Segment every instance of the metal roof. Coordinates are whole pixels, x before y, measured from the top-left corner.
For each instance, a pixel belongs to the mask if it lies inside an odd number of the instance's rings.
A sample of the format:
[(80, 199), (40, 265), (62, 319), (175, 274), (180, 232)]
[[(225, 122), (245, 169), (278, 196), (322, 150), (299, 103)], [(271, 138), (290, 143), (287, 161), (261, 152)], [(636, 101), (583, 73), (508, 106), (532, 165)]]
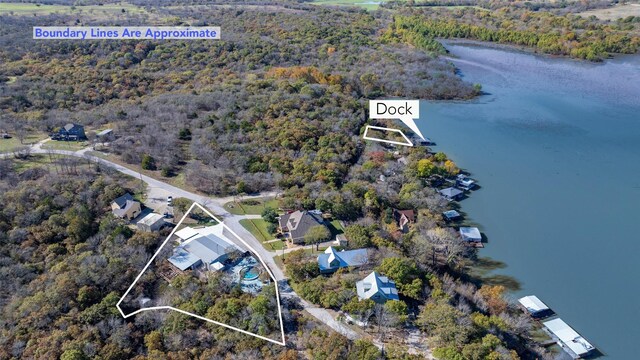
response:
[(145, 225), (150, 226), (157, 223), (161, 220), (164, 221), (164, 219), (162, 215), (154, 213), (149, 213), (143, 218), (139, 221), (136, 223)]
[(186, 251), (182, 248), (176, 248), (173, 255), (167, 260), (176, 267), (182, 271), (187, 269), (200, 262), (200, 259), (196, 256)]
[(199, 234), (198, 230), (190, 227), (184, 227), (184, 228), (180, 230), (175, 232), (174, 235), (175, 235), (184, 241), (189, 239)]
[(527, 309), (530, 313), (534, 314), (540, 312), (549, 310), (549, 307), (541, 301), (534, 295), (533, 295), (523, 297), (518, 300), (521, 305)]
[[(360, 249), (344, 251), (337, 251), (331, 246), (326, 249), (324, 253), (319, 255), (317, 259), (320, 270), (336, 270), (339, 268), (351, 266), (360, 266), (366, 264), (368, 261), (368, 253), (367, 249)], [(330, 264), (334, 261), (334, 265)]]
[(369, 299), (375, 295), (380, 294), (387, 300), (399, 300), (398, 293), (394, 282), (387, 277), (381, 275), (374, 271), (362, 280), (357, 282), (356, 283), (357, 294), (360, 299)]
[(460, 227), (459, 231), (464, 241), (481, 241), (482, 238), (479, 229), (476, 227)]
[(574, 353), (579, 356), (585, 355), (595, 349), (595, 348), (580, 335), (562, 320), (563, 319), (557, 319), (551, 320), (543, 323), (546, 328), (553, 334), (568, 348)]

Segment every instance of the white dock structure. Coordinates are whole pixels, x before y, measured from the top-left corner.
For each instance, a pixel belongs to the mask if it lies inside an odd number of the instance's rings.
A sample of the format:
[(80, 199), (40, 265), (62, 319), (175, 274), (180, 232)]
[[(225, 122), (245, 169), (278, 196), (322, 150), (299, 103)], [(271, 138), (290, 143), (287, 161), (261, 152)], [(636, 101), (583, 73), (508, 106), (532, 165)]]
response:
[(559, 339), (558, 344), (575, 359), (579, 359), (595, 350), (595, 347), (574, 330), (561, 319), (557, 318), (543, 323), (550, 333), (557, 337)]
[(532, 317), (537, 318), (547, 317), (552, 313), (551, 309), (536, 296), (534, 295), (528, 295), (517, 300), (521, 305)]

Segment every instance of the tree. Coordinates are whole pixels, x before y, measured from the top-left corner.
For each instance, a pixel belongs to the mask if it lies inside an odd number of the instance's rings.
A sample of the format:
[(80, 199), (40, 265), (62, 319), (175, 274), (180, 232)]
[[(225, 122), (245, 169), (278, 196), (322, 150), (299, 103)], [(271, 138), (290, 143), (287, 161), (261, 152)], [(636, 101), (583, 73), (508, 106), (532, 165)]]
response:
[(316, 244), (316, 247), (320, 243), (328, 240), (331, 238), (331, 234), (327, 227), (323, 225), (315, 225), (310, 228), (304, 237), (305, 241), (305, 244), (310, 245)]
[(192, 138), (192, 134), (189, 128), (184, 128), (179, 131), (179, 136), (178, 136), (180, 140), (191, 140)]
[(89, 358), (80, 350), (74, 349), (69, 349), (71, 350), (67, 350), (61, 355), (60, 360), (84, 360)]
[(270, 207), (266, 207), (262, 212), (262, 216), (264, 220), (270, 223), (277, 223), (278, 219), (278, 214), (276, 210)]
[(399, 292), (406, 296), (419, 299), (422, 292), (422, 280), (418, 277), (419, 273), (414, 262), (406, 258), (396, 257), (389, 258), (385, 258), (377, 269), (381, 273), (387, 276), (396, 282)]
[(416, 170), (417, 172), (417, 176), (422, 177), (427, 177), (436, 173), (437, 169), (437, 168), (430, 159), (422, 159), (418, 161)]
[(155, 330), (147, 334), (144, 338), (144, 342), (146, 347), (149, 352), (156, 350), (161, 351), (163, 351), (162, 336), (162, 335), (159, 331)]
[(371, 246), (371, 235), (369, 229), (359, 224), (354, 224), (346, 227), (345, 231), (345, 235), (349, 241), (351, 247), (356, 248), (360, 248), (367, 247)]
[(151, 155), (147, 154), (145, 154), (142, 159), (141, 165), (142, 169), (149, 170), (156, 170), (157, 168), (155, 160)]

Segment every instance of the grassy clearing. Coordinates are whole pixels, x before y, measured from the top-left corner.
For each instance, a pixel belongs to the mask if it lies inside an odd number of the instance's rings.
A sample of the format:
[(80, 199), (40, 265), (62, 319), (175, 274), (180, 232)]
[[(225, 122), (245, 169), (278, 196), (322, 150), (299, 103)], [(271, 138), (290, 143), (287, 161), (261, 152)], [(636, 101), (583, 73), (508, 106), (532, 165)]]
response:
[(379, 8), (379, 4), (386, 1), (366, 0), (314, 0), (311, 4), (317, 5), (340, 6), (354, 6), (363, 8), (367, 10), (375, 10)]
[(615, 20), (621, 18), (625, 18), (629, 16), (640, 16), (640, 4), (627, 4), (625, 5), (619, 5), (605, 8), (601, 9), (597, 9), (585, 11), (577, 14), (583, 17), (587, 17), (594, 16), (602, 20)]
[(55, 13), (65, 13), (78, 14), (85, 13), (108, 14), (112, 15), (122, 13), (122, 10), (131, 13), (139, 13), (146, 12), (143, 8), (127, 3), (96, 5), (75, 6), (57, 5), (49, 5), (30, 3), (0, 3), (0, 14), (21, 15), (47, 15)]
[(262, 242), (270, 240), (274, 238), (267, 229), (267, 222), (261, 219), (244, 219), (240, 220), (240, 224), (246, 229), (255, 237)]
[(0, 153), (6, 152), (10, 152), (17, 148), (35, 143), (47, 138), (47, 135), (38, 133), (39, 134), (33, 134), (29, 135), (23, 140), (24, 144), (21, 144), (19, 140), (15, 137), (8, 139), (0, 139)]
[(43, 149), (66, 150), (73, 151), (77, 151), (85, 148), (89, 145), (88, 142), (84, 141), (79, 142), (75, 141), (64, 141), (50, 140), (42, 145)]
[(342, 226), (339, 221), (340, 220), (334, 220), (330, 222), (327, 225), (331, 233), (332, 239), (335, 239), (337, 235), (343, 234), (344, 230)]
[(239, 215), (261, 215), (265, 208), (270, 207), (276, 209), (279, 207), (278, 201), (274, 198), (257, 198), (253, 199), (247, 199), (243, 200), (238, 203), (232, 201), (224, 204), (225, 211), (226, 210), (232, 214)]

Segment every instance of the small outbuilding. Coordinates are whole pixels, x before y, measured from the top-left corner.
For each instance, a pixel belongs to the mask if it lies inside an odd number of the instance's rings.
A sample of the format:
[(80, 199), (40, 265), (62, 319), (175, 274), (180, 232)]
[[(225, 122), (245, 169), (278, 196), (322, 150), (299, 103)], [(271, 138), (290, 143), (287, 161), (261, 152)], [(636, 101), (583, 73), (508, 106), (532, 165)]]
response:
[(455, 210), (449, 210), (442, 213), (443, 217), (446, 221), (454, 221), (460, 219), (461, 217), (460, 213)]
[(154, 213), (150, 213), (142, 218), (142, 219), (138, 221), (136, 225), (139, 230), (147, 232), (151, 232), (160, 230), (165, 224), (165, 221), (163, 216), (159, 214)]
[(482, 237), (480, 232), (478, 228), (476, 227), (460, 227), (459, 231), (461, 236), (463, 240), (467, 242), (480, 243), (482, 242)]

